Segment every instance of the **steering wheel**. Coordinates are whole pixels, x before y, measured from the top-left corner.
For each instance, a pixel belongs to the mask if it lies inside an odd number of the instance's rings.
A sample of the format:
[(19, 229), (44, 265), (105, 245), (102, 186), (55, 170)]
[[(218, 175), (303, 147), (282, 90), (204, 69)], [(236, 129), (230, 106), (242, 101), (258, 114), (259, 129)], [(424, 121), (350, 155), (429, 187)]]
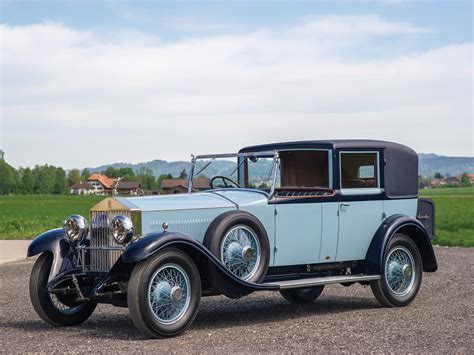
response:
[(240, 185), (236, 182), (230, 178), (225, 176), (216, 176), (211, 179), (210, 184), (212, 189), (214, 189), (217, 187), (214, 187), (214, 181), (219, 179), (222, 180), (223, 184), (224, 184), (225, 188), (240, 188)]

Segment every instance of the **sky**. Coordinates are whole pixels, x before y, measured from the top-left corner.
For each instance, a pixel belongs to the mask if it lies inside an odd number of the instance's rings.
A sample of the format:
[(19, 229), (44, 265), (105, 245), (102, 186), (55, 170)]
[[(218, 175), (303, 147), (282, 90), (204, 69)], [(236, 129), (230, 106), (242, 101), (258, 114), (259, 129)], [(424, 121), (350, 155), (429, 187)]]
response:
[(69, 169), (118, 162), (143, 162), (157, 159), (188, 160), (191, 154), (224, 153), (237, 151), (244, 146), (282, 141), (357, 138), (382, 139), (405, 144), (420, 152), (454, 156), (474, 156), (473, 99), (473, 1), (252, 1), (183, 2), (179, 1), (24, 1), (0, 0), (0, 108), (0, 149), (4, 150), (7, 162), (16, 167), (47, 163)]

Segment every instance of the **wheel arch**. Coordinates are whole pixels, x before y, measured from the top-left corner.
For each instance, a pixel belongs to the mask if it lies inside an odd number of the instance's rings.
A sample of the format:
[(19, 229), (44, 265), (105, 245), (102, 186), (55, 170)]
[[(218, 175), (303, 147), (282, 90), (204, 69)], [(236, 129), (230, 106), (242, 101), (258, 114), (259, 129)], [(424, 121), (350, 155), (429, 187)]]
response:
[(27, 256), (30, 257), (43, 253), (51, 253), (53, 256), (53, 262), (48, 280), (49, 283), (55, 276), (68, 270), (74, 268), (74, 259), (76, 255), (74, 244), (66, 236), (62, 228), (57, 228), (45, 232), (36, 237), (30, 244), (27, 251)]
[(278, 290), (273, 286), (265, 286), (244, 281), (238, 278), (227, 270), (217, 258), (202, 244), (192, 237), (182, 233), (174, 232), (157, 232), (145, 236), (128, 246), (122, 255), (121, 259), (124, 263), (135, 264), (152, 256), (164, 249), (170, 247), (178, 249), (190, 256), (196, 264), (202, 280), (209, 280), (210, 275), (209, 268), (213, 268), (216, 272), (214, 273), (213, 283), (219, 285), (219, 290), (227, 296), (233, 298), (238, 298), (249, 294), (258, 290)]
[(423, 271), (428, 272), (435, 272), (437, 269), (437, 260), (428, 234), (424, 226), (417, 220), (411, 217), (405, 215), (397, 214), (389, 217), (382, 223), (373, 237), (366, 254), (366, 259), (370, 272), (382, 274), (383, 270), (383, 260), (386, 246), (392, 237), (397, 233), (401, 233), (407, 235), (417, 246), (421, 254), (423, 266)]

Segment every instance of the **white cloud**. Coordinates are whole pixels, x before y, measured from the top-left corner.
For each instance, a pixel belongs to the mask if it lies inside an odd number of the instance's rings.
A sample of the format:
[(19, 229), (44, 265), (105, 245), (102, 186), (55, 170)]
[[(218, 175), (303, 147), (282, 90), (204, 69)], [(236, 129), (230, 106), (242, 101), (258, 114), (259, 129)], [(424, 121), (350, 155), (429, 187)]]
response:
[(360, 57), (358, 49), (397, 37), (432, 35), (433, 30), (404, 23), (388, 21), (376, 16), (361, 16), (308, 17), (285, 29), (264, 28), (251, 32), (222, 35), (206, 35), (169, 42), (145, 33), (126, 31), (113, 33), (79, 31), (54, 23), (1, 27), (2, 57), (1, 70), (2, 128), (0, 145), (6, 152), (7, 160), (17, 166), (48, 162), (68, 167), (92, 165), (117, 161), (142, 161), (154, 159), (185, 159), (192, 153), (233, 151), (245, 145), (284, 140), (335, 138), (382, 138), (406, 143), (419, 151), (469, 155), (473, 155), (472, 108), (472, 43), (459, 44), (413, 53), (400, 52), (383, 57)]

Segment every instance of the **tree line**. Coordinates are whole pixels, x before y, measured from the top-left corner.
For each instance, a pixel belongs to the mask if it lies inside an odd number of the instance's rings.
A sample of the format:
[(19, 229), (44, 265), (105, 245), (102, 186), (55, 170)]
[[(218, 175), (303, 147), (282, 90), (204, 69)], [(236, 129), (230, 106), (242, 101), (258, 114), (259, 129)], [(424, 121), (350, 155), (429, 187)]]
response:
[[(0, 195), (13, 194), (59, 194), (70, 193), (70, 187), (79, 182), (85, 182), (91, 175), (90, 171), (86, 168), (82, 170), (76, 169), (70, 170), (67, 174), (63, 168), (50, 165), (37, 165), (33, 168), (22, 168), (16, 169), (3, 160), (0, 160)], [(161, 189), (161, 182), (165, 179), (170, 179), (174, 177), (170, 174), (163, 174), (156, 178), (152, 170), (144, 167), (135, 172), (132, 168), (115, 168), (110, 166), (105, 170), (100, 173), (115, 179), (120, 177), (122, 181), (135, 181), (139, 183), (142, 189), (146, 191), (157, 190)], [(179, 178), (187, 178), (186, 169), (180, 172)]]

